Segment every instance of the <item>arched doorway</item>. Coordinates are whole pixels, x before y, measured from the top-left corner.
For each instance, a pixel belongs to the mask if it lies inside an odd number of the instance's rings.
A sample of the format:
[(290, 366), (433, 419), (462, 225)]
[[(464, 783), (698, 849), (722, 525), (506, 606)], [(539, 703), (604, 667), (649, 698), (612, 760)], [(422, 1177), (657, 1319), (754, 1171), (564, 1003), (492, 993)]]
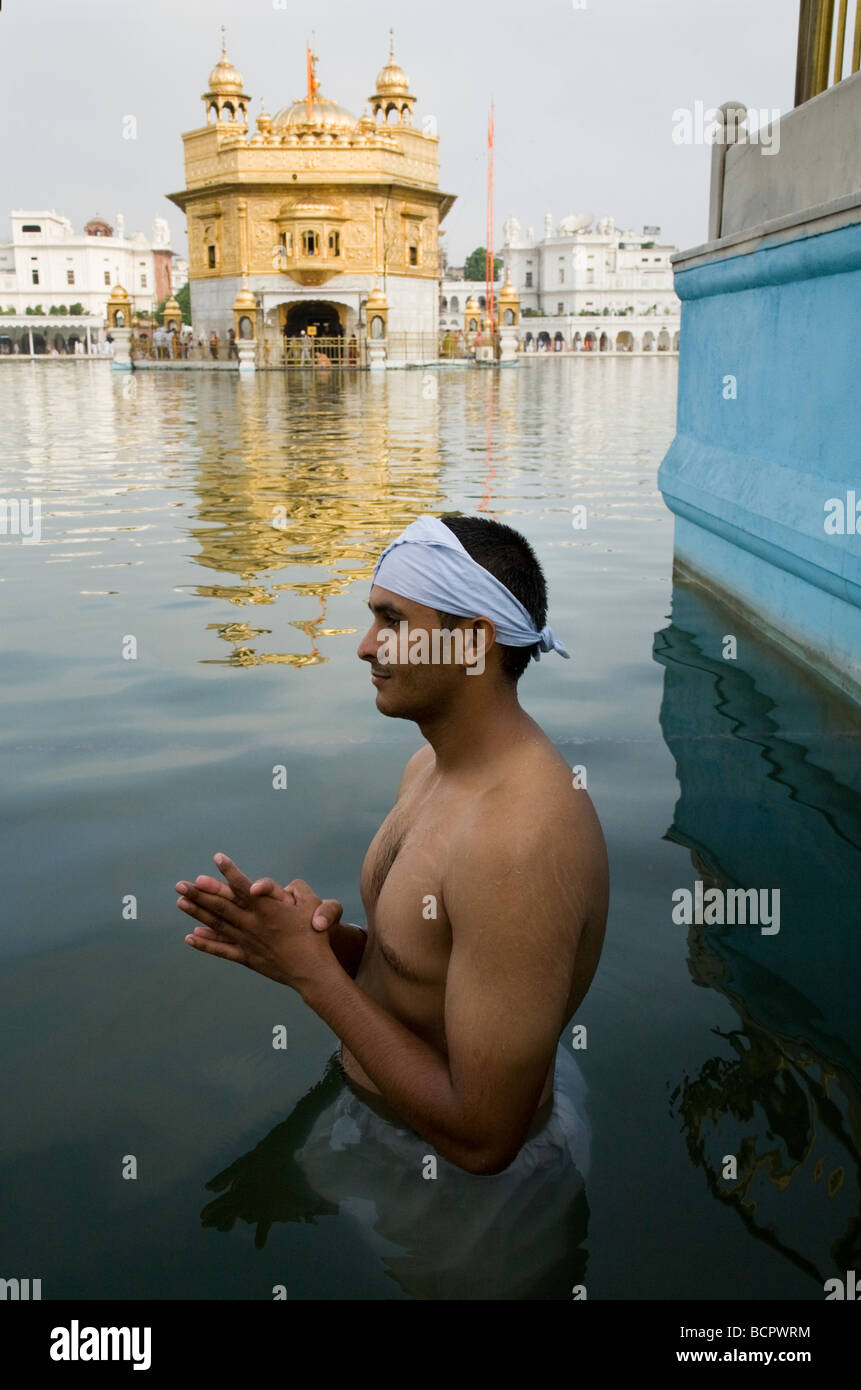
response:
[(338, 337), (343, 334), (339, 305), (324, 301), (304, 300), (283, 306), (284, 312), (283, 330), (288, 337), (296, 336), (312, 327), (316, 329), (316, 336)]
[(616, 340), (616, 352), (631, 352), (633, 349), (633, 334), (627, 330), (623, 330), (618, 333)]
[(343, 358), (344, 327), (341, 319), (342, 307), (330, 302), (310, 299), (297, 301), (279, 306), (279, 315), (281, 319), (281, 333), (285, 351), (285, 362), (307, 365), (307, 349), (304, 344), (313, 345), (312, 365), (320, 352), (332, 362), (340, 362)]

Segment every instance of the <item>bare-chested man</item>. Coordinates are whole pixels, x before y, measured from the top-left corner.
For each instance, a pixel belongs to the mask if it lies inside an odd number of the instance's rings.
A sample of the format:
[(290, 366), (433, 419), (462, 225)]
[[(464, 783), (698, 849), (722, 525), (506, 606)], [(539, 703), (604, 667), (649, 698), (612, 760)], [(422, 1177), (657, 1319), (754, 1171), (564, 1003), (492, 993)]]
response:
[[(227, 883), (206, 876), (178, 883), (179, 907), (200, 923), (185, 941), (201, 951), (240, 963), (293, 987), (340, 1038), (343, 1070), (358, 1095), (385, 1107), (450, 1163), (472, 1175), (494, 1175), (506, 1171), (552, 1111), (556, 1044), (589, 988), (600, 957), (608, 905), (608, 867), (601, 827), (586, 791), (574, 787), (570, 766), (518, 702), (517, 681), (536, 649), (564, 651), (546, 626), (546, 591), (542, 570), (522, 535), (486, 518), (448, 517), (442, 520), (470, 558), (447, 556), (455, 564), (492, 574), (501, 600), (464, 593), (455, 614), (374, 582), (368, 601), (373, 620), (357, 651), (369, 668), (381, 714), (416, 721), (426, 742), (406, 765), (395, 805), (368, 848), (360, 880), (368, 930), (342, 922), (340, 904), (320, 898), (300, 879), (282, 888), (269, 878), (252, 884), (225, 855), (215, 857)], [(463, 662), (391, 660), (390, 636), (458, 629), (468, 638)], [(506, 626), (511, 596), (525, 613)], [(397, 587), (425, 593), (421, 576)], [(437, 562), (429, 549), (428, 575)]]

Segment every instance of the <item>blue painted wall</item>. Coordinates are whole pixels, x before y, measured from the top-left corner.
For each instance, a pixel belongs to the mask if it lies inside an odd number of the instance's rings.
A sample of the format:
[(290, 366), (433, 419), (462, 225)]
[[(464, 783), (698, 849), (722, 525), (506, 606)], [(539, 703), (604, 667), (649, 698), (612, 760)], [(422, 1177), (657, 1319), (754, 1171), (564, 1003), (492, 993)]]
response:
[[(757, 250), (676, 272), (675, 287), (682, 301), (677, 434), (658, 474), (666, 502), (677, 515), (677, 550), (685, 564), (759, 613), (761, 624), (809, 659), (822, 661), (829, 677), (854, 693), (861, 693), (861, 516), (840, 535), (825, 532), (826, 502), (833, 498), (861, 500), (861, 223), (772, 245), (766, 239)], [(737, 397), (727, 399), (725, 377), (735, 377)]]

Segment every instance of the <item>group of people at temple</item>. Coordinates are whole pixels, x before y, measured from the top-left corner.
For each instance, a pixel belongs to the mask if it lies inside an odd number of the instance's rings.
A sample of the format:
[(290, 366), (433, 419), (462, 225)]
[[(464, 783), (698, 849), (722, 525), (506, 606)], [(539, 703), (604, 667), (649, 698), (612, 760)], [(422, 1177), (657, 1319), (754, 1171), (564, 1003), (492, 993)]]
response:
[[(294, 333), (286, 324), (283, 330), (285, 364), (293, 366), (312, 366), (324, 367), (334, 365), (359, 366), (359, 344), (354, 332), (344, 344), (344, 331), (340, 324), (322, 323), (319, 333), (309, 333), (305, 327)], [(266, 351), (268, 345), (264, 341), (264, 356), (268, 358)]]

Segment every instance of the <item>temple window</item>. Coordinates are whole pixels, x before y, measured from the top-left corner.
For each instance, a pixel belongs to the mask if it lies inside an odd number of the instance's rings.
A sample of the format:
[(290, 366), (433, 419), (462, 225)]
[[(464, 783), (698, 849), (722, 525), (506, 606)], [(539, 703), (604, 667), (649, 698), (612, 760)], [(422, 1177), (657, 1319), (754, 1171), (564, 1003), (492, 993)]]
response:
[(340, 233), (337, 231), (331, 231), (328, 237), (328, 247), (333, 256), (340, 256)]
[(209, 245), (207, 249), (208, 261), (208, 268), (216, 268), (216, 249), (214, 245)]
[(304, 255), (311, 256), (319, 254), (319, 234), (315, 231), (308, 229), (302, 232), (302, 251)]

